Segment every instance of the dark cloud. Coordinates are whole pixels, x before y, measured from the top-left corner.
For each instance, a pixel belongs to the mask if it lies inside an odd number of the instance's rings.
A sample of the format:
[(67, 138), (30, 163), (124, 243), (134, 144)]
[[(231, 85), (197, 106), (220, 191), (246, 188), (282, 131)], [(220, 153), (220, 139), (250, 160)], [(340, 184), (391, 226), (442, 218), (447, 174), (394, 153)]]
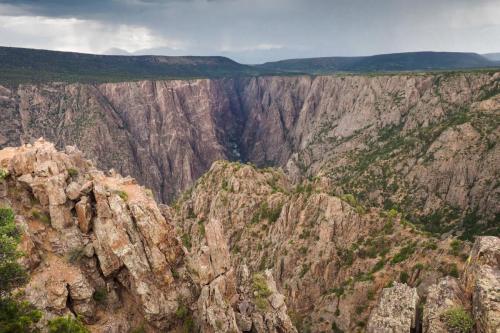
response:
[[(135, 27), (136, 38), (152, 38), (145, 50), (136, 50), (142, 44), (135, 40), (133, 46), (128, 47), (124, 41), (115, 45), (111, 39), (109, 49), (118, 48), (125, 52), (165, 54), (220, 54), (230, 56), (240, 61), (252, 63), (283, 58), (337, 55), (356, 55), (419, 50), (435, 50), (493, 52), (500, 46), (500, 4), (498, 0), (312, 0), (90, 0), (83, 1), (44, 0), (0, 0), (0, 14), (7, 16), (41, 16), (49, 18), (89, 20), (100, 24), (92, 28), (97, 32), (88, 35), (99, 39), (98, 29), (121, 29), (122, 39), (127, 30), (120, 26)], [(16, 46), (32, 46), (34, 37), (28, 38), (19, 32)], [(58, 39), (52, 36), (43, 47), (38, 41), (36, 47), (58, 48)], [(84, 45), (89, 51), (103, 52), (101, 45), (93, 48), (90, 41)], [(0, 45), (16, 38), (0, 35)], [(78, 34), (82, 32), (75, 27), (75, 31), (65, 31), (60, 38), (70, 33)], [(139, 28), (148, 29), (141, 32)]]

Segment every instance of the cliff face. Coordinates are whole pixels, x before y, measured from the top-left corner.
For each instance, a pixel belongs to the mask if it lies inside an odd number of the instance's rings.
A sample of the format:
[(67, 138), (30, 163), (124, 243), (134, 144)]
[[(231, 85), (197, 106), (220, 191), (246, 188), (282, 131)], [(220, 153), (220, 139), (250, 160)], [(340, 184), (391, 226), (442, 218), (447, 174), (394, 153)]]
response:
[(294, 181), (319, 175), (332, 179), (331, 193), (353, 193), (363, 202), (380, 207), (398, 207), (410, 218), (434, 232), (445, 232), (457, 225), (448, 221), (467, 221), (466, 236), (492, 230), (499, 213), (498, 172), (499, 159), (498, 136), (499, 87), (500, 73), (490, 74), (459, 74), (368, 76), (268, 77), (212, 80), (170, 81), (149, 81), (93, 85), (77, 84), (63, 84), (23, 85), (16, 88), (0, 88), (0, 115), (3, 126), (0, 130), (1, 146), (16, 145), (43, 136), (61, 147), (68, 144), (76, 145), (102, 168), (114, 168), (122, 174), (134, 176), (143, 184), (152, 189), (160, 201), (169, 202), (188, 187), (218, 159), (250, 161), (260, 166), (282, 166)]
[(40, 140), (31, 145), (0, 150), (0, 167), (4, 176), (0, 183), (0, 205), (13, 207), (18, 228), (22, 231), (22, 263), (30, 274), (30, 281), (23, 289), (25, 298), (45, 313), (40, 325), (57, 315), (79, 315), (92, 332), (127, 332), (142, 325), (147, 332), (308, 332), (333, 331), (356, 332), (366, 327), (370, 333), (423, 327), (423, 332), (436, 332), (448, 324), (442, 317), (452, 306), (460, 305), (480, 332), (496, 332), (499, 314), (497, 291), (499, 241), (497, 237), (478, 237), (467, 259), (472, 244), (449, 238), (438, 238), (418, 230), (396, 211), (365, 207), (351, 195), (334, 196), (328, 193), (330, 179), (321, 177), (297, 186), (281, 171), (273, 168), (258, 169), (250, 165), (218, 161), (172, 206), (157, 205), (150, 192), (131, 178), (99, 171), (75, 147), (66, 147), (62, 153), (51, 144)]

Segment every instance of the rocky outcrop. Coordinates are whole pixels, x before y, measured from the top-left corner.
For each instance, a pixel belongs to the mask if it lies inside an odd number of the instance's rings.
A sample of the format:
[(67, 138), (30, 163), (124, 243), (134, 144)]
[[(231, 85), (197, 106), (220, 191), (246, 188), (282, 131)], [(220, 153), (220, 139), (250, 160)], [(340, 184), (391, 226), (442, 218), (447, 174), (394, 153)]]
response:
[(367, 327), (367, 332), (372, 333), (398, 333), (409, 332), (416, 327), (417, 309), (419, 298), (415, 288), (411, 288), (404, 284), (400, 284), (396, 283), (394, 287), (383, 289), (378, 305), (372, 312), (369, 319)]
[(473, 247), (463, 274), (464, 289), (472, 302), (472, 311), (476, 324), (476, 328), (478, 332), (484, 332), (491, 333), (500, 331), (500, 239), (497, 237), (478, 237)]
[[(456, 74), (432, 74), (363, 76), (305, 76), (241, 78), (237, 79), (127, 82), (94, 85), (57, 83), (0, 88), (1, 146), (18, 145), (43, 136), (53, 141), (61, 148), (68, 144), (77, 145), (103, 169), (114, 168), (124, 175), (131, 175), (150, 188), (161, 201), (169, 202), (190, 186), (218, 159), (250, 161), (260, 166), (283, 166), (295, 181), (318, 174), (332, 178), (336, 193), (359, 193), (359, 199), (372, 205), (389, 207), (396, 204), (403, 208), (412, 219), (421, 223), (430, 231), (445, 232), (459, 224), (447, 221), (464, 220), (475, 221), (473, 230), (480, 228), (489, 233), (495, 228), (493, 220), (499, 212), (497, 177), (498, 143), (499, 73), (461, 73)], [(439, 220), (436, 227), (427, 221)]]
[[(138, 320), (143, 317), (151, 326), (160, 328), (172, 326), (177, 320), (176, 315), (180, 298), (190, 294), (188, 286), (180, 280), (175, 280), (172, 273), (180, 263), (184, 255), (183, 249), (172, 227), (161, 213), (153, 198), (132, 179), (114, 175), (108, 176), (97, 170), (74, 148), (68, 147), (65, 152), (58, 152), (52, 144), (39, 139), (34, 144), (0, 151), (0, 163), (10, 174), (8, 185), (10, 193), (2, 199), (13, 206), (18, 214), (26, 219), (26, 238), (22, 243), (30, 259), (34, 259), (33, 253), (39, 255), (38, 263), (27, 266), (31, 272), (31, 279), (26, 288), (26, 298), (46, 313), (45, 319), (67, 313), (82, 316), (89, 325), (100, 325), (114, 316), (113, 309), (123, 308), (125, 303), (132, 302), (137, 306), (126, 308)], [(131, 327), (134, 322), (130, 320), (127, 327)]]
[(439, 281), (439, 283), (430, 287), (423, 310), (422, 331), (430, 333), (448, 332), (448, 328), (443, 319), (443, 315), (447, 310), (460, 307), (463, 308), (467, 303), (464, 298), (463, 292), (457, 279), (450, 277), (445, 277)]
[[(280, 169), (259, 169), (251, 165), (218, 161), (172, 206), (157, 205), (151, 192), (129, 177), (123, 177), (112, 170), (106, 174), (98, 170), (74, 147), (66, 147), (62, 153), (45, 140), (38, 140), (34, 144), (0, 150), (0, 167), (7, 176), (0, 183), (0, 203), (13, 207), (22, 235), (23, 263), (30, 273), (31, 279), (25, 287), (25, 298), (45, 312), (42, 324), (55, 316), (67, 314), (81, 316), (92, 332), (125, 332), (143, 325), (147, 332), (175, 330), (210, 332), (317, 332), (329, 330), (351, 332), (367, 329), (372, 332), (406, 332), (422, 324), (424, 332), (439, 332), (446, 324), (440, 315), (453, 304), (471, 310), (478, 330), (493, 333), (497, 326), (498, 241), (497, 237), (479, 237), (466, 263), (464, 257), (470, 246), (466, 243), (444, 237), (438, 238), (417, 229), (397, 211), (366, 207), (352, 195), (330, 193), (333, 184), (328, 177), (317, 177), (296, 186)], [(416, 315), (419, 300), (425, 300), (422, 318)], [(443, 276), (456, 275), (466, 267), (461, 280)]]

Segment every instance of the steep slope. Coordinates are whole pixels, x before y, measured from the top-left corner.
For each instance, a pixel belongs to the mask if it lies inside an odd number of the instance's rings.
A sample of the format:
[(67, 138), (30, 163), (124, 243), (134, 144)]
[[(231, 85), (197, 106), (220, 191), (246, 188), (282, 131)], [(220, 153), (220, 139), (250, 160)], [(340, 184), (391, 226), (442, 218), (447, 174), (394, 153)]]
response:
[(103, 169), (114, 168), (123, 174), (131, 175), (150, 188), (161, 201), (168, 202), (191, 185), (217, 159), (250, 161), (260, 166), (282, 166), (294, 181), (323, 174), (333, 180), (329, 193), (352, 193), (360, 200), (371, 205), (389, 208), (395, 207), (404, 212), (406, 217), (434, 232), (447, 232), (465, 220), (466, 238), (474, 234), (498, 232), (498, 164), (498, 140), (500, 73), (493, 73), (374, 76), (267, 77), (212, 80), (164, 81), (148, 81), (92, 85), (84, 84), (55, 84), (24, 85), (0, 89), (0, 115), (3, 125), (0, 129), (0, 142), (2, 146), (16, 145), (43, 136), (55, 142), (58, 147), (70, 144), (78, 146)]
[[(365, 208), (348, 196), (337, 197), (323, 192), (329, 180), (319, 179), (304, 186), (294, 187), (282, 172), (272, 168), (261, 170), (249, 165), (221, 161), (213, 164), (209, 172), (173, 206), (157, 206), (148, 191), (130, 178), (99, 172), (74, 147), (66, 147), (64, 152), (57, 152), (53, 145), (41, 140), (31, 145), (0, 150), (0, 159), (3, 177), (0, 183), (0, 202), (3, 207), (11, 206), (16, 214), (16, 223), (22, 231), (23, 264), (30, 272), (31, 280), (24, 288), (24, 297), (45, 313), (40, 325), (55, 316), (66, 314), (79, 315), (93, 332), (124, 332), (143, 326), (147, 332), (295, 332), (338, 331), (355, 332), (385, 320), (372, 319), (373, 313), (387, 313), (392, 323), (400, 319), (401, 325), (418, 324), (421, 316), (414, 318), (378, 309), (389, 301), (376, 300), (384, 287), (398, 279), (417, 291), (420, 304), (436, 313), (447, 309), (439, 307), (444, 296), (432, 294), (441, 275), (457, 276), (465, 266), (462, 284), (467, 293), (463, 305), (467, 311), (471, 307), (475, 323), (488, 331), (497, 327), (498, 311), (493, 279), (498, 272), (498, 237), (478, 238), (470, 259), (466, 260), (469, 243), (450, 239), (439, 239), (419, 231), (403, 220), (397, 212)], [(434, 322), (428, 321), (429, 329), (423, 332), (432, 332)], [(434, 302), (421, 302), (428, 295)]]

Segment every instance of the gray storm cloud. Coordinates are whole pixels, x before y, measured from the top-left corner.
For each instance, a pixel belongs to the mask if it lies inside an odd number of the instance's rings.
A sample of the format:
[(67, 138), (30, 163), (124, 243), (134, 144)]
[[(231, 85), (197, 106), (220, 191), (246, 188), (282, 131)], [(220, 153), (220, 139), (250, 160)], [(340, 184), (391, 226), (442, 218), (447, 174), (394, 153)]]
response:
[(494, 52), (500, 50), (500, 1), (484, 0), (467, 1), (463, 0), (422, 0), (418, 1), (400, 0), (226, 0), (98, 0), (77, 1), (49, 0), (0, 0), (0, 45), (96, 53), (191, 55), (225, 55), (247, 64), (287, 58), (325, 56), (345, 56), (423, 50), (476, 52), (481, 53)]

